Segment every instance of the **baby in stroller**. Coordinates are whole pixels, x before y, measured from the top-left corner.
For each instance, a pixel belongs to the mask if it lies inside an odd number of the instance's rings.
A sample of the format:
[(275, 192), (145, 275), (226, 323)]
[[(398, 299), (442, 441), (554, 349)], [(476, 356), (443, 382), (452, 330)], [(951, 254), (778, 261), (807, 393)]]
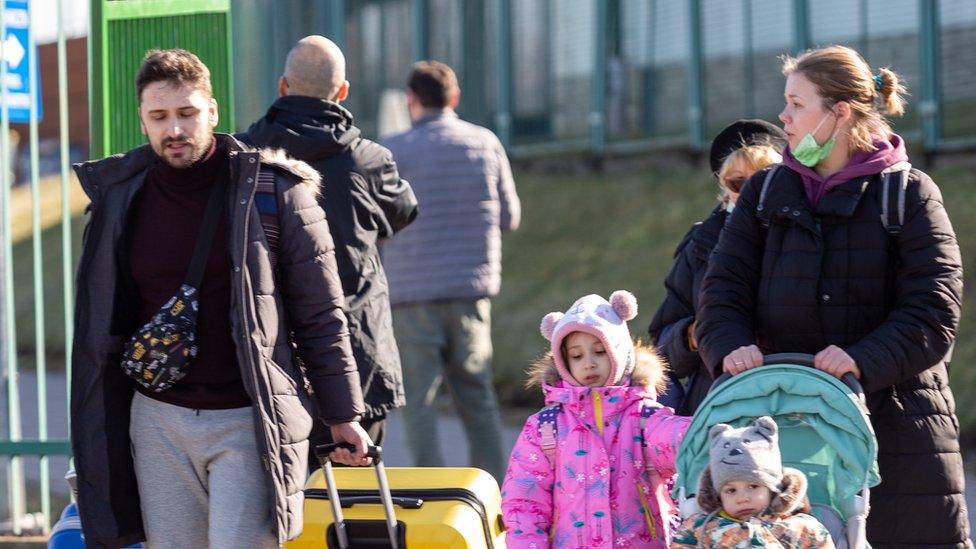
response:
[(715, 424), (709, 431), (709, 463), (698, 480), (697, 501), (701, 512), (685, 520), (672, 540), (671, 548), (706, 547), (747, 547), (766, 546), (805, 549), (835, 547), (827, 530), (816, 518), (808, 514), (809, 504), (806, 497), (807, 479), (801, 471), (783, 466), (780, 454), (777, 423), (767, 415), (744, 428), (736, 429), (727, 424)]

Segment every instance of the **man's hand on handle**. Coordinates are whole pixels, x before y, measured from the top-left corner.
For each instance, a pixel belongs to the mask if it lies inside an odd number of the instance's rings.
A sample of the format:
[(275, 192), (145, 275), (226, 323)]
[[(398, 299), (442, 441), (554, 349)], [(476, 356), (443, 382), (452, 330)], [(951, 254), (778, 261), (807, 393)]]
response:
[(373, 444), (368, 435), (358, 422), (354, 421), (330, 426), (331, 433), (333, 441), (337, 443), (344, 442), (352, 444), (356, 447), (356, 452), (343, 448), (337, 448), (330, 453), (330, 458), (333, 462), (353, 466), (369, 466), (373, 460), (366, 455), (368, 446)]
[(741, 347), (733, 351), (723, 359), (723, 371), (733, 375), (738, 374), (750, 369), (763, 365), (763, 355), (757, 345), (750, 345)]

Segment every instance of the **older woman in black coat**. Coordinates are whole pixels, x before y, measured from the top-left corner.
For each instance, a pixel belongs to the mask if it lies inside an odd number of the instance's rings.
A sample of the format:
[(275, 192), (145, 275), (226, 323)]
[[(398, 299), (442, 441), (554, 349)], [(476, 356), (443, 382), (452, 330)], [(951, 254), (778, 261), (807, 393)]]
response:
[(705, 273), (708, 257), (733, 209), (744, 182), (756, 171), (781, 161), (780, 152), (785, 141), (785, 135), (781, 129), (763, 120), (739, 120), (724, 129), (713, 141), (710, 153), (710, 165), (720, 187), (719, 203), (705, 220), (692, 226), (675, 251), (675, 261), (665, 281), (666, 297), (654, 316), (648, 330), (653, 342), (670, 365), (668, 389), (660, 400), (681, 415), (692, 415), (707, 393), (713, 379), (698, 354), (697, 343), (694, 336), (695, 315), (700, 285)]
[(861, 379), (878, 442), (881, 484), (873, 490), (866, 534), (872, 547), (972, 547), (965, 504), (963, 466), (959, 448), (959, 426), (949, 385), (947, 360), (959, 321), (963, 281), (959, 248), (938, 188), (928, 175), (910, 166), (902, 139), (892, 132), (880, 113), (901, 114), (903, 105), (898, 77), (886, 68), (874, 74), (858, 53), (848, 48), (835, 45), (786, 60), (786, 105), (780, 116), (789, 140), (783, 163), (762, 192), (766, 172), (757, 173), (744, 188), (734, 215), (719, 238), (702, 285), (696, 330), (704, 363), (714, 372), (738, 373), (761, 365), (763, 352), (803, 352), (815, 355), (813, 366), (839, 378), (848, 372)]

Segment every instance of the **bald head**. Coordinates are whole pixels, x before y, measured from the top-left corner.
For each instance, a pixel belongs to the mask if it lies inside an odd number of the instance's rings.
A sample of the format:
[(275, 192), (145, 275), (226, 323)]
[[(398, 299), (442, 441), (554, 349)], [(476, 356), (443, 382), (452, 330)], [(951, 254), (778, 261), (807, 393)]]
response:
[(345, 59), (339, 47), (332, 41), (322, 36), (313, 35), (301, 39), (288, 54), (283, 75), (286, 82), (286, 95), (299, 95), (335, 101), (345, 82)]

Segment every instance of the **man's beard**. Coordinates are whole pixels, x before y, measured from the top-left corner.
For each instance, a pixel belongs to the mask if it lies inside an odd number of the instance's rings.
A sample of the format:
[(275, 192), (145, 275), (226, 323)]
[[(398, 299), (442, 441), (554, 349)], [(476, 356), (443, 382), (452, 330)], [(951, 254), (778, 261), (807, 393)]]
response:
[[(213, 135), (209, 134), (206, 145), (202, 146), (195, 140), (186, 135), (182, 135), (175, 138), (168, 137), (163, 139), (160, 145), (161, 150), (157, 151), (157, 155), (169, 166), (176, 169), (185, 169), (190, 167), (195, 164), (203, 158), (209, 150)], [(185, 144), (187, 146), (181, 157), (177, 158), (173, 158), (168, 154), (167, 147), (175, 143)]]

